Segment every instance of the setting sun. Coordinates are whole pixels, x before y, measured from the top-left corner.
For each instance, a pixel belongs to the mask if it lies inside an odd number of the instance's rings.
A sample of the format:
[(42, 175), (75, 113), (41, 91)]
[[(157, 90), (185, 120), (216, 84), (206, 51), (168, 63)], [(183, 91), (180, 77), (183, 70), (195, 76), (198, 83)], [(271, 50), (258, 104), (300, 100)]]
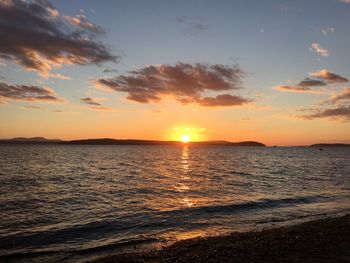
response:
[(183, 136), (182, 134), (181, 141), (184, 143), (188, 143), (190, 140), (190, 136), (185, 134)]
[(169, 129), (168, 129), (166, 137), (168, 141), (169, 140), (176, 141), (180, 141), (184, 143), (191, 142), (199, 141), (203, 141), (207, 139), (206, 128), (202, 127), (196, 127), (191, 124), (187, 124), (184, 123), (177, 125), (176, 126)]

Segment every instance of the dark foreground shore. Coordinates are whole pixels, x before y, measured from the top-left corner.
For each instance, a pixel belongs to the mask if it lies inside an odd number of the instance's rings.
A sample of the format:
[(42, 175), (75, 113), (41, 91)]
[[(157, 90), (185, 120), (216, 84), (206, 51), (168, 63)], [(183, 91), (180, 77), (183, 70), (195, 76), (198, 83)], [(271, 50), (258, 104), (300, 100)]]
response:
[(111, 255), (93, 262), (95, 263), (128, 262), (209, 262), (350, 262), (350, 214), (342, 217), (325, 219), (303, 223), (298, 225), (266, 230), (260, 232), (236, 233), (226, 236), (199, 238), (181, 241), (160, 250), (137, 253), (128, 253), (116, 255)]

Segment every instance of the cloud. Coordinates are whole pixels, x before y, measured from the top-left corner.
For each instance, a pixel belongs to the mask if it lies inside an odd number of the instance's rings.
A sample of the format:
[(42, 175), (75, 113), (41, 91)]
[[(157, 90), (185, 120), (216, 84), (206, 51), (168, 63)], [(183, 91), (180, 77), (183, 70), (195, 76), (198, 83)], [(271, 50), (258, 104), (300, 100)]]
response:
[(191, 33), (199, 33), (204, 34), (208, 32), (209, 28), (207, 24), (203, 23), (201, 19), (188, 17), (189, 16), (178, 16), (177, 18), (176, 16), (176, 21), (181, 24), (185, 26), (186, 30)]
[(99, 106), (93, 106), (89, 108), (93, 110), (106, 111), (117, 111), (117, 109), (109, 107)]
[(319, 118), (340, 119), (350, 120), (350, 88), (347, 88), (339, 93), (332, 96), (331, 99), (325, 101), (321, 103), (322, 107), (311, 108), (301, 109), (305, 112), (310, 112), (310, 113), (298, 116), (304, 119), (310, 120)]
[(23, 85), (10, 85), (6, 83), (0, 82), (0, 101), (15, 100), (23, 101), (42, 102), (60, 102), (64, 100), (58, 97), (52, 89), (47, 87), (43, 87)]
[(327, 83), (321, 80), (309, 79), (311, 78), (305, 78), (305, 79), (299, 82), (298, 84), (294, 85), (279, 85), (274, 87), (274, 89), (281, 91), (299, 93), (304, 93), (319, 94), (320, 92), (321, 91), (314, 90), (309, 87), (322, 86), (328, 85), (327, 84)]
[(236, 96), (228, 94), (223, 94), (215, 97), (205, 97), (200, 99), (196, 101), (199, 105), (207, 107), (226, 106), (239, 106), (252, 101), (238, 96)]
[(83, 103), (95, 106), (101, 106), (101, 104), (97, 102), (92, 98), (88, 97), (84, 98), (82, 98), (79, 100)]
[(340, 93), (334, 96), (331, 101), (334, 103), (340, 101), (346, 100), (350, 100), (350, 88), (347, 88), (345, 89)]
[(240, 105), (250, 102), (251, 100), (229, 94), (222, 94), (215, 97), (203, 96), (207, 92), (214, 92), (233, 91), (241, 88), (241, 80), (244, 74), (242, 70), (237, 66), (227, 66), (219, 64), (210, 65), (198, 63), (194, 64), (178, 63), (174, 65), (155, 65), (147, 66), (138, 70), (132, 71), (125, 75), (120, 75), (113, 78), (102, 78), (94, 80), (95, 86), (105, 89), (127, 93), (127, 99), (133, 101), (141, 103), (147, 103), (158, 102), (166, 97), (170, 97), (183, 104), (190, 104), (194, 103), (203, 106), (229, 106)]
[(335, 29), (331, 27), (325, 27), (327, 28), (322, 28), (321, 31), (322, 34), (326, 36), (326, 35), (331, 34), (335, 32)]
[(322, 118), (341, 119), (346, 119), (346, 120), (350, 119), (350, 106), (340, 106), (336, 108), (330, 108), (316, 112), (316, 113), (304, 115), (299, 116), (299, 117), (310, 120), (318, 118)]
[(311, 73), (310, 74), (311, 76), (319, 78), (324, 80), (330, 83), (345, 83), (349, 81), (348, 79), (337, 74), (331, 72), (326, 69), (324, 69)]
[(4, 0), (0, 0), (0, 37), (1, 41), (0, 50), (0, 58), (10, 60), (30, 71), (34, 71), (45, 77), (62, 77), (62, 75), (53, 75), (49, 72), (54, 68), (58, 68), (63, 65), (78, 65), (97, 64), (108, 61), (117, 62), (119, 57), (112, 55), (106, 46), (98, 40), (98, 36), (102, 33), (102, 29), (88, 21), (82, 14), (75, 17), (62, 16), (47, 0), (34, 0), (30, 1), (14, 0), (10, 1)]
[(27, 105), (22, 107), (25, 109), (40, 110), (46, 109), (45, 108), (37, 106)]
[(279, 85), (274, 87), (275, 91), (276, 90), (288, 92), (301, 93), (317, 93), (317, 92), (313, 90), (308, 87), (297, 86), (283, 85)]
[(70, 16), (64, 16), (64, 17), (71, 25), (89, 30), (97, 34), (103, 34), (105, 33), (103, 29), (99, 26), (95, 25), (89, 21), (87, 19), (84, 14), (79, 14), (74, 17)]
[(62, 74), (58, 73), (50, 73), (49, 72), (48, 77), (61, 79), (64, 80), (70, 80), (71, 78)]
[(320, 44), (316, 43), (312, 43), (311, 45), (311, 49), (319, 55), (324, 57), (328, 57), (329, 55), (329, 51), (326, 49), (320, 46)]
[(119, 72), (115, 69), (107, 68), (102, 71), (105, 73), (115, 73)]
[(306, 77), (305, 79), (294, 85), (279, 85), (274, 87), (275, 90), (290, 92), (305, 93), (319, 94), (323, 92), (321, 92), (310, 88), (311, 87), (316, 87), (325, 86), (329, 84), (338, 83), (344, 83), (349, 81), (346, 78), (331, 72), (325, 69), (322, 70), (310, 73), (308, 74), (318, 79), (313, 79)]
[(305, 78), (305, 79), (299, 82), (298, 86), (303, 87), (307, 87), (320, 86), (324, 86), (328, 84), (321, 80), (309, 79), (311, 78)]
[(88, 97), (84, 98), (81, 98), (80, 100), (81, 102), (89, 105), (89, 109), (93, 110), (112, 111), (116, 111), (116, 109), (114, 108), (106, 107), (101, 104), (97, 102), (97, 100), (101, 100), (103, 98), (95, 98)]
[(341, 0), (339, 1), (345, 3), (350, 4), (350, 0)]

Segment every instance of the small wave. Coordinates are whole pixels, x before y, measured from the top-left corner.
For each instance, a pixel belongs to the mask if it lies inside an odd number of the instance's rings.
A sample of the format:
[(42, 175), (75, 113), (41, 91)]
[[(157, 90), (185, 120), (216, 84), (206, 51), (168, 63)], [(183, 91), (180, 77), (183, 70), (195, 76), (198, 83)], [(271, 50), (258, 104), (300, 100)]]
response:
[(329, 197), (320, 195), (316, 195), (314, 196), (305, 196), (292, 198), (272, 199), (263, 199), (256, 201), (251, 201), (243, 203), (234, 204), (230, 204), (211, 206), (205, 206), (189, 208), (184, 209), (167, 211), (162, 213), (171, 215), (180, 214), (187, 215), (195, 213), (196, 214), (227, 213), (231, 213), (240, 211), (244, 211), (260, 209), (266, 209), (275, 208), (283, 206), (289, 206), (302, 204), (306, 204), (316, 202), (329, 201), (333, 197)]
[[(53, 247), (58, 244), (62, 247), (72, 247), (74, 250), (74, 240), (81, 244), (83, 240), (89, 243), (99, 240), (116, 240), (120, 236), (124, 236), (128, 233), (140, 234), (151, 231), (171, 228), (194, 229), (204, 227), (209, 223), (198, 219), (207, 219), (212, 216), (217, 216), (266, 209), (272, 209), (287, 206), (293, 206), (303, 204), (331, 201), (335, 197), (330, 197), (318, 195), (312, 196), (304, 196), (292, 198), (272, 199), (263, 199), (256, 201), (252, 201), (241, 203), (195, 207), (166, 211), (155, 211), (143, 213), (136, 213), (117, 218), (107, 219), (87, 223), (80, 225), (73, 225), (65, 228), (48, 230), (29, 234), (18, 234), (0, 238), (0, 250), (4, 253), (7, 249), (32, 247), (45, 249)], [(123, 245), (124, 240), (114, 241), (113, 246)], [(127, 242), (144, 242), (144, 240), (138, 241), (133, 240)]]

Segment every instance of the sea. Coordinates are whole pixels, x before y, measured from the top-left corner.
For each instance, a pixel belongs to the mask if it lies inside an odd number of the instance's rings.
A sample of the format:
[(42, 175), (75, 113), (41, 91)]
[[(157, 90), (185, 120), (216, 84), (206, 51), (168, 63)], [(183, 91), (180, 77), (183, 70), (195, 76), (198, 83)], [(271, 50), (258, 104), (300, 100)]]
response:
[(101, 146), (77, 145), (1, 145), (0, 153), (0, 262), (82, 262), (108, 254), (148, 249), (157, 249), (180, 240), (197, 237), (223, 235), (235, 232), (254, 231), (322, 218), (339, 216), (350, 212), (350, 148), (332, 147), (321, 149), (314, 147), (257, 147), (176, 145), (170, 146), (105, 145)]

